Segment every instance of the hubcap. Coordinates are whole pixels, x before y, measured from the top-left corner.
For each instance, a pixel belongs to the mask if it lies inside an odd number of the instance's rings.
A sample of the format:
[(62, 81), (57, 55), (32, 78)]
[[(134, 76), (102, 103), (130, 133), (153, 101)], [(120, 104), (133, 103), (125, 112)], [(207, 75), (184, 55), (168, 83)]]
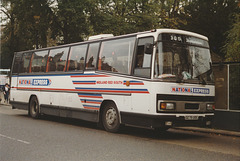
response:
[(112, 108), (110, 109), (106, 112), (106, 121), (108, 125), (113, 125), (117, 117), (117, 114), (115, 109)]

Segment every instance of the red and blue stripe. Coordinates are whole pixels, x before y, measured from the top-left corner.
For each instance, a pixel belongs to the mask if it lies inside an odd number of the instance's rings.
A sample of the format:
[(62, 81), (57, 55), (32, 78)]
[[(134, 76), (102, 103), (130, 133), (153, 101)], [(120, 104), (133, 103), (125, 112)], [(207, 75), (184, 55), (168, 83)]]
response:
[(72, 81), (74, 85), (75, 84), (86, 85), (95, 85), (96, 83), (96, 81)]
[(134, 89), (118, 88), (84, 88), (76, 87), (75, 89), (80, 92), (93, 92), (108, 93), (148, 93), (150, 92), (146, 89)]
[(102, 100), (98, 100), (84, 99), (80, 99), (82, 103), (86, 103), (95, 104), (101, 104), (102, 102)]
[(82, 106), (86, 109), (99, 110), (100, 106), (88, 105), (84, 105)]
[(80, 97), (89, 98), (103, 98), (102, 95), (103, 94), (98, 94), (84, 93), (78, 93), (79, 98)]
[[(143, 85), (145, 84), (141, 81), (134, 81), (133, 80), (129, 81), (130, 83), (130, 85)], [(123, 85), (127, 85), (126, 84), (127, 81), (124, 81), (123, 84)]]

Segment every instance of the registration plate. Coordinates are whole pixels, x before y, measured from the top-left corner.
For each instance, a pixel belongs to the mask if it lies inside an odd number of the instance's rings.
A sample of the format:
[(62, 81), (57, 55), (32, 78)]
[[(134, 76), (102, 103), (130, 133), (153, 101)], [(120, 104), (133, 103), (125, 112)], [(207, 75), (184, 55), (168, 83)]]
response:
[(199, 117), (197, 116), (185, 116), (185, 120), (198, 120)]

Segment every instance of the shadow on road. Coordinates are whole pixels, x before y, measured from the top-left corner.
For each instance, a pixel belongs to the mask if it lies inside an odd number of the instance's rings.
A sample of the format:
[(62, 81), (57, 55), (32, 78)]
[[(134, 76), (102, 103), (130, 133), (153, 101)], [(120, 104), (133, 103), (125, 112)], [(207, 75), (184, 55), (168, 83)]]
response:
[[(148, 139), (167, 140), (185, 140), (203, 138), (206, 137), (200, 133), (199, 133), (188, 131), (174, 129), (170, 129), (167, 131), (157, 132), (151, 129), (140, 128), (136, 127), (126, 126), (122, 126), (120, 130), (116, 135), (127, 135), (131, 136), (144, 138)], [(97, 123), (90, 122), (77, 119), (59, 117), (47, 115), (42, 115), (40, 119), (41, 120), (45, 121), (49, 121), (57, 123), (75, 126), (81, 128), (85, 128), (100, 131), (98, 132), (104, 131), (104, 129), (98, 126)], [(29, 115), (20, 114), (16, 116), (18, 116), (25, 117), (29, 119), (34, 119), (27, 116)], [(114, 133), (111, 134), (115, 135)]]
[(120, 132), (121, 134), (132, 135), (136, 136), (137, 137), (153, 139), (162, 140), (184, 140), (193, 139), (202, 138), (205, 136), (196, 133), (187, 131), (172, 129), (170, 128), (169, 130), (160, 132), (157, 132), (151, 129), (138, 128), (134, 127), (129, 127), (125, 126), (125, 128), (124, 126)]

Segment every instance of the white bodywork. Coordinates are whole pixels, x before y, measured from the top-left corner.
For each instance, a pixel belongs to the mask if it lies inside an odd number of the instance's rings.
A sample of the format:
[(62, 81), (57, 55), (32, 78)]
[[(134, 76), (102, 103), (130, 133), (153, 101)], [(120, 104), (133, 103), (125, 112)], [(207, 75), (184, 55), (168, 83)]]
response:
[[(189, 84), (168, 82), (153, 81), (150, 79), (146, 79), (137, 77), (105, 72), (86, 71), (83, 73), (69, 73), (67, 72), (59, 74), (55, 73), (56, 74), (31, 75), (13, 76), (11, 82), (11, 94), (10, 99), (11, 101), (28, 103), (31, 95), (36, 95), (40, 105), (50, 105), (67, 107), (79, 109), (100, 110), (101, 104), (104, 100), (110, 100), (115, 102), (119, 112), (125, 112), (156, 115), (174, 115), (177, 117), (188, 115), (196, 115), (194, 114), (188, 114), (180, 113), (182, 114), (170, 113), (156, 113), (156, 94), (176, 95), (207, 96), (215, 96), (214, 85)], [(154, 32), (138, 33), (137, 38), (149, 36), (153, 36), (155, 42), (160, 33), (172, 33), (193, 36), (206, 40), (209, 40), (204, 36), (189, 32), (179, 30), (159, 29)], [(199, 116), (212, 115), (211, 113), (209, 114), (195, 114)], [(130, 85), (126, 86), (126, 81), (130, 81)], [(152, 72), (154, 67), (152, 64)], [(153, 78), (153, 72), (151, 77)], [(154, 48), (154, 53), (156, 49)]]

